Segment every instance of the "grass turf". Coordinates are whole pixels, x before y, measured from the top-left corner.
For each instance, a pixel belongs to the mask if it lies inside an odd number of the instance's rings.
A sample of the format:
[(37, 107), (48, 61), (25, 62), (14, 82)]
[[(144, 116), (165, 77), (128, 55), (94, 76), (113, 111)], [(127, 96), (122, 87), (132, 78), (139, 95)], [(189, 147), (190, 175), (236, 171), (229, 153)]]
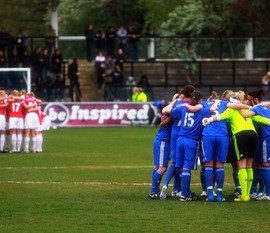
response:
[[(165, 201), (151, 200), (147, 197), (149, 186), (152, 162), (152, 141), (157, 129), (153, 128), (76, 128), (51, 130), (45, 136), (44, 152), (40, 154), (0, 154), (0, 232), (132, 232), (151, 232), (155, 231), (174, 232), (267, 232), (270, 226), (270, 202), (253, 201), (248, 203), (234, 203), (228, 195), (233, 191), (230, 166), (226, 166), (226, 179), (224, 191), (228, 201), (224, 203), (208, 203), (203, 200), (192, 202), (183, 202), (173, 199), (169, 199)], [(194, 171), (192, 181), (192, 188), (198, 195), (200, 192), (199, 179), (199, 171)]]

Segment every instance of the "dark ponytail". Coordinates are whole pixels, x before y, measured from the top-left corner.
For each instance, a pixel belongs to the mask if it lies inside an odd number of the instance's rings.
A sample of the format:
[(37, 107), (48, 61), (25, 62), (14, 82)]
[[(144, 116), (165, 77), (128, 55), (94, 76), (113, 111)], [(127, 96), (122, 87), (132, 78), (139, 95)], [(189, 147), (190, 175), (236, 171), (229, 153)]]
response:
[(203, 94), (202, 93), (198, 91), (194, 91), (191, 95), (191, 102), (190, 104), (194, 106), (198, 104), (203, 97)]

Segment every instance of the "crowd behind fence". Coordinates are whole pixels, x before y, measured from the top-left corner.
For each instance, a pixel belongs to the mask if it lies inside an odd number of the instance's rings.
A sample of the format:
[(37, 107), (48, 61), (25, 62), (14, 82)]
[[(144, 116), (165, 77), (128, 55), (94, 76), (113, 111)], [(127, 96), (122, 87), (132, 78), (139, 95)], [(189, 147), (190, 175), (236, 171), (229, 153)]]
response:
[[(125, 41), (123, 58), (124, 62), (130, 63), (129, 69), (125, 70), (125, 74), (133, 77), (135, 72), (134, 64), (145, 62), (161, 62), (164, 66), (163, 79), (164, 83), (153, 84), (153, 88), (161, 86), (176, 86), (180, 84), (169, 82), (168, 66), (169, 62), (175, 61), (186, 66), (184, 69), (194, 74), (194, 66), (196, 69), (196, 85), (201, 86), (207, 85), (203, 81), (203, 71), (202, 66), (203, 62), (219, 61), (220, 62), (228, 62), (232, 65), (229, 67), (231, 79), (230, 83), (221, 84), (217, 83), (217, 85), (238, 85), (236, 81), (237, 79), (235, 68), (238, 61), (251, 61), (256, 62), (263, 61), (265, 68), (263, 72), (265, 73), (269, 70), (270, 38), (191, 38), (169, 37), (158, 37), (156, 36), (146, 37), (141, 36), (137, 41), (137, 54), (134, 59), (132, 45), (129, 39), (124, 37), (115, 42), (120, 45)], [(41, 96), (50, 101), (64, 99), (64, 92), (67, 87), (66, 84), (68, 65), (65, 61), (74, 58), (87, 59), (87, 45), (85, 36), (34, 37), (22, 36), (20, 37), (0, 37), (0, 67), (32, 67), (34, 84), (33, 86)], [(61, 67), (53, 62), (47, 63), (45, 71), (38, 63), (38, 57), (36, 55), (37, 48), (42, 50), (41, 58), (45, 60), (43, 52), (48, 53), (50, 60), (57, 49), (61, 54), (60, 60), (61, 62)], [(105, 55), (107, 51), (106, 39), (101, 47), (93, 46), (93, 55), (96, 56), (102, 49)], [(112, 48), (115, 50), (110, 54), (114, 58), (120, 46)], [(46, 82), (43, 77), (44, 73), (49, 77), (52, 82)], [(258, 85), (258, 83), (243, 83), (246, 87), (252, 85)], [(258, 79), (263, 75), (259, 72)], [(216, 84), (211, 84), (212, 88)], [(38, 76), (42, 77), (39, 80)]]
[[(253, 60), (260, 59), (268, 59), (270, 52), (270, 38), (192, 38), (170, 37), (145, 37), (141, 36), (137, 43), (138, 43), (138, 60), (157, 59), (187, 59), (187, 51), (191, 48), (193, 49), (196, 57), (196, 59), (212, 59), (216, 60), (239, 59)], [(72, 36), (46, 37), (30, 37), (26, 36), (22, 38), (14, 37), (0, 38), (0, 51), (6, 46), (8, 50), (12, 50), (14, 44), (17, 45), (20, 40), (20, 49), (24, 46), (28, 48), (28, 53), (31, 54), (37, 46), (48, 46), (51, 42), (57, 46), (62, 52), (65, 58), (86, 58), (86, 36)], [(132, 60), (131, 50), (132, 44), (127, 39), (126, 46), (126, 57), (128, 60)], [(101, 49), (105, 51), (108, 46), (105, 40), (103, 47), (97, 47), (96, 42), (94, 48), (93, 46), (95, 56)], [(119, 46), (113, 46), (114, 52), (111, 54), (114, 54)], [(121, 43), (118, 38), (115, 44)], [(123, 38), (120, 40), (125, 40), (128, 38)]]

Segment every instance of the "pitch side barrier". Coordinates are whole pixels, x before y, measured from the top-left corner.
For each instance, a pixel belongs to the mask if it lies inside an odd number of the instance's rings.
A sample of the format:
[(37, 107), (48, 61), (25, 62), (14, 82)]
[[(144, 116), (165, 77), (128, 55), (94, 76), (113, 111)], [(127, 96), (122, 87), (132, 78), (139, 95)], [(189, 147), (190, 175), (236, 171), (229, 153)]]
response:
[(43, 109), (46, 114), (50, 116), (52, 123), (52, 128), (63, 127), (92, 127), (133, 126), (154, 126), (159, 124), (160, 120), (160, 111), (152, 102), (142, 103), (118, 102), (54, 102), (50, 103), (46, 103), (43, 105)]

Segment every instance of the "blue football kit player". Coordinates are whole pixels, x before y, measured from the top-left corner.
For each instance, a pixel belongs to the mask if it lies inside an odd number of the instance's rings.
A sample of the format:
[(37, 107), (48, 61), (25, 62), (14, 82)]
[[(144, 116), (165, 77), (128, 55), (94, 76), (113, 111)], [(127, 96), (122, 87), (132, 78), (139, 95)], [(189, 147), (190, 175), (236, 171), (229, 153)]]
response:
[[(180, 180), (179, 171), (175, 166), (176, 148), (178, 136), (181, 126), (181, 118), (179, 117), (174, 117), (173, 119), (173, 123), (172, 127), (171, 136), (170, 148), (171, 152), (171, 163), (167, 171), (164, 179), (164, 183), (160, 194), (160, 198), (162, 199), (166, 199), (167, 194), (167, 190), (172, 177), (174, 177), (174, 184), (172, 194), (173, 197), (176, 197), (180, 192), (181, 187)], [(175, 100), (174, 100), (167, 106), (161, 111), (165, 114), (166, 114), (170, 113), (171, 109), (184, 103), (190, 103), (190, 98), (195, 89), (194, 86), (190, 85), (186, 85), (179, 93), (179, 94)]]
[[(177, 106), (176, 108), (172, 109), (171, 114), (173, 117), (177, 117), (181, 116), (181, 129), (179, 133), (179, 137), (177, 141), (176, 162), (176, 167), (181, 170), (181, 192), (180, 201), (190, 201), (195, 199), (191, 194), (190, 188), (191, 176), (191, 170), (196, 168), (199, 143), (201, 139), (201, 135), (203, 128), (202, 123), (202, 119), (207, 116), (211, 115), (210, 109), (203, 108), (196, 112), (192, 112), (188, 111), (186, 107), (182, 106)], [(203, 95), (199, 92), (195, 91), (192, 95), (191, 100), (191, 105), (195, 105), (202, 99)]]
[[(261, 171), (262, 165), (262, 155), (261, 157), (262, 150), (261, 152), (262, 146), (262, 138), (260, 134), (261, 129), (260, 131), (261, 124), (257, 124), (256, 122), (253, 122), (255, 127), (258, 134), (258, 141), (255, 155), (254, 157), (252, 166), (253, 170), (253, 175), (254, 175), (251, 189), (250, 193), (250, 197), (254, 199), (258, 197), (259, 196), (264, 194), (264, 184), (262, 176), (262, 169)], [(260, 104), (262, 101), (262, 96), (264, 95), (264, 91), (262, 90), (257, 90), (249, 92), (248, 93), (246, 97), (248, 104), (252, 106)]]
[[(259, 128), (260, 129), (261, 141), (261, 156), (262, 166), (261, 168), (263, 180), (265, 187), (265, 194), (257, 197), (256, 200), (266, 200), (270, 201), (270, 127), (269, 125), (265, 125), (261, 124)], [(255, 115), (260, 115), (267, 118), (270, 118), (270, 108), (265, 106), (259, 105), (258, 105), (247, 111), (243, 112), (243, 113), (245, 117), (249, 117)]]
[[(202, 134), (203, 136), (202, 141), (203, 157), (203, 161), (205, 168), (205, 177), (207, 188), (207, 201), (215, 201), (214, 191), (213, 193), (215, 182), (217, 185), (217, 195), (216, 199), (221, 202), (225, 200), (222, 193), (224, 181), (224, 164), (226, 161), (228, 149), (229, 141), (229, 136), (227, 127), (227, 123), (225, 121), (221, 122), (213, 122), (216, 124), (210, 124), (206, 126), (203, 130)], [(227, 108), (228, 101), (221, 101), (215, 111), (219, 114), (225, 111)]]
[(170, 159), (170, 142), (172, 123), (171, 117), (167, 115), (163, 115), (161, 121), (161, 125), (155, 137), (153, 144), (153, 145), (154, 167), (152, 171), (152, 183), (151, 190), (149, 194), (149, 197), (155, 199), (159, 198), (160, 190), (160, 183), (162, 179), (162, 177), (167, 168), (168, 163)]

